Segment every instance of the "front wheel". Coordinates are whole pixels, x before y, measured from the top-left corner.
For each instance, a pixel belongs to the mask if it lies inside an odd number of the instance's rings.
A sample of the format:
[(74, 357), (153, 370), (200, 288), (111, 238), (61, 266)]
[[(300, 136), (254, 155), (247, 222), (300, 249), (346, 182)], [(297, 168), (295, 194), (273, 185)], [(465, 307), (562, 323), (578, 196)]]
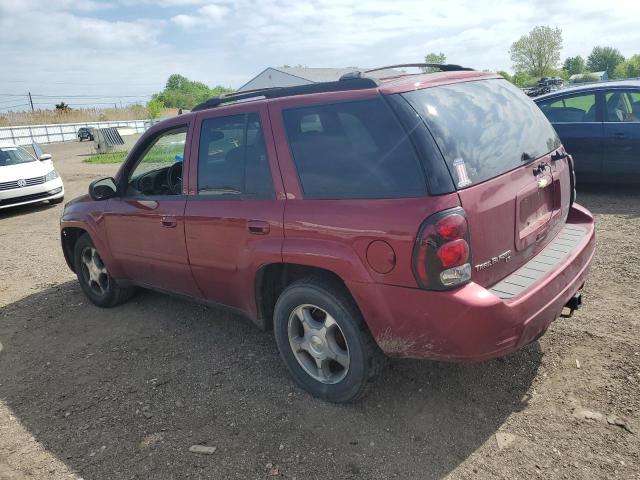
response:
[(132, 287), (125, 288), (118, 286), (114, 279), (110, 275), (97, 250), (93, 244), (88, 234), (84, 234), (77, 240), (74, 250), (74, 261), (75, 269), (81, 288), (90, 301), (96, 305), (102, 307), (112, 307), (124, 302), (133, 296), (134, 290)]
[(276, 304), (274, 314), (274, 330), (276, 342), (282, 358), (289, 371), (298, 384), (312, 395), (327, 401), (339, 403), (354, 401), (363, 395), (370, 379), (384, 367), (384, 356), (370, 336), (355, 302), (340, 284), (322, 279), (308, 278), (292, 283), (280, 296)]
[(64, 196), (54, 199), (50, 199), (49, 202), (51, 204), (59, 204), (64, 201)]

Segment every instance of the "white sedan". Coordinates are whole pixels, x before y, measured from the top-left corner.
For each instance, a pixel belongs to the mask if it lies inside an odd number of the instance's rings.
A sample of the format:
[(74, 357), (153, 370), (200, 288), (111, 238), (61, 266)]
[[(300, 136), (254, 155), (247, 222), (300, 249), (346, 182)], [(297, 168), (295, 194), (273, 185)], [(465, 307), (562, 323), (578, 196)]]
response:
[(45, 201), (52, 203), (61, 203), (64, 198), (64, 188), (62, 180), (53, 165), (50, 154), (40, 154), (38, 158), (20, 146), (12, 145), (0, 146), (0, 209), (21, 205)]

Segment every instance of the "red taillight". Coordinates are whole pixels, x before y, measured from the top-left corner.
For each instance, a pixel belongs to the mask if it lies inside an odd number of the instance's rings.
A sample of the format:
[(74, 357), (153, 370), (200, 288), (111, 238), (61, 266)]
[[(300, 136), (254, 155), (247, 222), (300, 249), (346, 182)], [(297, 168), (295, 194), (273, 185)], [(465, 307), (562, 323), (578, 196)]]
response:
[(449, 268), (461, 265), (467, 262), (469, 255), (469, 246), (466, 240), (462, 239), (459, 239), (446, 242), (438, 248), (437, 253), (443, 267), (445, 268)]
[(459, 207), (434, 214), (428, 218), (421, 227), (414, 252), (414, 273), (419, 284), (423, 288), (442, 290), (459, 286), (469, 281), (471, 277), (471, 256), (467, 221), (463, 209)]
[(467, 224), (466, 220), (462, 215), (456, 214), (451, 214), (442, 218), (436, 222), (435, 227), (436, 233), (445, 240), (451, 240), (463, 238), (467, 231)]

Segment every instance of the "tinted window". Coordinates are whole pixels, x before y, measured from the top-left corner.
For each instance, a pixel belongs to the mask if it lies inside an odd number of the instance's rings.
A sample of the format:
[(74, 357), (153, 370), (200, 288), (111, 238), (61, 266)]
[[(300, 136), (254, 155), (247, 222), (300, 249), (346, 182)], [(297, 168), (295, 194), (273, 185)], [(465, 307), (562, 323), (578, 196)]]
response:
[(381, 98), (371, 100), (298, 108), (284, 111), (284, 121), (292, 153), (306, 198), (329, 199), (389, 198), (423, 196), (426, 192), (424, 175), (415, 152), (406, 134)]
[(269, 164), (266, 153), (263, 133), (258, 113), (206, 119), (202, 122), (200, 137), (198, 165), (198, 193), (202, 195), (237, 196), (252, 198), (268, 198), (273, 196), (273, 187)]
[(522, 165), (524, 161), (541, 156), (560, 146), (560, 142), (553, 128), (537, 106), (517, 88), (504, 80), (484, 80), (440, 86), (402, 94), (423, 118), (431, 131), (445, 158), (457, 187), (462, 188), (492, 178)]
[(588, 94), (574, 95), (539, 102), (538, 105), (543, 112), (551, 122), (557, 123), (566, 122), (596, 122), (596, 96), (592, 93)]
[(640, 122), (640, 92), (626, 91), (609, 92), (605, 96), (605, 102), (606, 120), (609, 122)]

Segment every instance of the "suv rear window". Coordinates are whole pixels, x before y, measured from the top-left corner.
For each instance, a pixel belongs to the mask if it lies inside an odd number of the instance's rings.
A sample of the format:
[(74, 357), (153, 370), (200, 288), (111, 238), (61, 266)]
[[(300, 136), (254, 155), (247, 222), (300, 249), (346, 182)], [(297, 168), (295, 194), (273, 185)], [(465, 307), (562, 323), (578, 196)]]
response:
[(493, 178), (560, 147), (560, 141), (555, 131), (539, 108), (517, 88), (505, 80), (496, 79), (452, 84), (419, 90), (402, 94), (423, 118), (438, 144), (458, 188), (463, 188)]
[(405, 132), (382, 99), (378, 98), (369, 100), (331, 104), (325, 104), (285, 110), (283, 114), (285, 126), (291, 150), (305, 196), (311, 199), (346, 199), (414, 197), (426, 195), (425, 176), (415, 151)]

